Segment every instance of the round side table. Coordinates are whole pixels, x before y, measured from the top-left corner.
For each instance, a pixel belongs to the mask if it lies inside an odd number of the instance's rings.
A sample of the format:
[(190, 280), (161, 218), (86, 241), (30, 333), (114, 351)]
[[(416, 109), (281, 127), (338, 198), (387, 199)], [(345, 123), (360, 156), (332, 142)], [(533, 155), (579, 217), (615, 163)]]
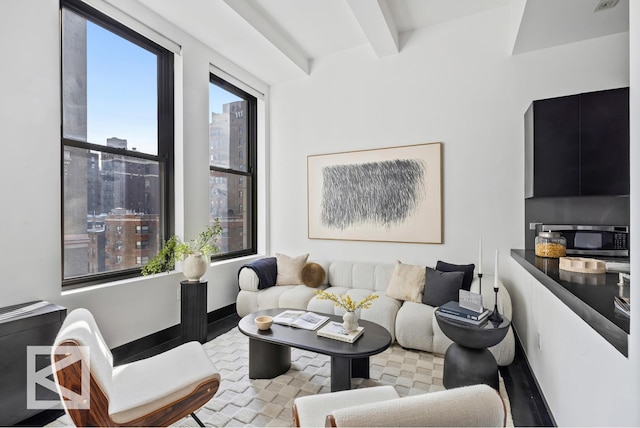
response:
[(509, 319), (503, 316), (502, 322), (496, 323), (488, 320), (480, 326), (444, 317), (436, 310), (436, 317), (438, 324), (446, 336), (454, 342), (446, 351), (444, 360), (443, 385), (448, 389), (463, 386), (478, 384), (486, 384), (498, 390), (499, 386), (498, 366), (494, 357), (487, 348), (498, 344), (506, 335), (511, 323)]

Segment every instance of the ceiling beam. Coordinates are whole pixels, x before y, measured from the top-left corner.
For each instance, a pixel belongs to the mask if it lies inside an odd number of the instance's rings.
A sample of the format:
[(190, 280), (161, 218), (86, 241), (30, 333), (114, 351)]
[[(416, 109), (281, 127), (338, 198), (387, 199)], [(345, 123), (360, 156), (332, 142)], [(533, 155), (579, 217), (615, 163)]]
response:
[(389, 0), (347, 0), (352, 11), (360, 25), (375, 53), (380, 57), (394, 55), (399, 53), (398, 32), (387, 2)]
[(252, 5), (249, 0), (222, 0), (231, 8), (243, 19), (275, 47), (290, 61), (307, 75), (310, 75), (310, 60), (300, 47), (296, 44), (276, 26), (273, 22), (269, 20)]

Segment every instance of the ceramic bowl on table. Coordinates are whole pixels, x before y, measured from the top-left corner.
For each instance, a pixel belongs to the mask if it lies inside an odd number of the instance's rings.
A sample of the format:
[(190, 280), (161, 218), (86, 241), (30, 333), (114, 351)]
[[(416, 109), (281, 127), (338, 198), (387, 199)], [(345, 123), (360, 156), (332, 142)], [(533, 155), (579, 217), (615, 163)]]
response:
[(260, 316), (255, 318), (255, 323), (259, 330), (267, 330), (272, 326), (273, 322), (273, 317), (269, 316)]

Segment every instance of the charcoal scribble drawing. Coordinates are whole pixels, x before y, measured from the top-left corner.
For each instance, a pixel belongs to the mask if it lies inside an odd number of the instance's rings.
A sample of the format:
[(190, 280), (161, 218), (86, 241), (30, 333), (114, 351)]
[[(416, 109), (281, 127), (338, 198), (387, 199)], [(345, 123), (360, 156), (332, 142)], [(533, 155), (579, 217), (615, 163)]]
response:
[(343, 230), (359, 224), (370, 224), (388, 228), (401, 224), (413, 214), (423, 200), (426, 172), (426, 167), (423, 161), (418, 159), (398, 159), (394, 160), (355, 164), (327, 166), (322, 169), (322, 188), (321, 221), (325, 227)]

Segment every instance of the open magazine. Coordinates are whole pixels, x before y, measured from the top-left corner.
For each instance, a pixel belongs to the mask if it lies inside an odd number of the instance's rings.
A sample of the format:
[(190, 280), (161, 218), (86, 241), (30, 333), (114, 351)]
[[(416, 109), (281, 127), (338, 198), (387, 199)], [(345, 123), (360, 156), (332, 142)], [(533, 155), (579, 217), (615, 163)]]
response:
[(291, 310), (287, 310), (274, 317), (273, 322), (279, 324), (311, 330), (315, 330), (327, 321), (330, 317), (316, 314), (311, 312)]

